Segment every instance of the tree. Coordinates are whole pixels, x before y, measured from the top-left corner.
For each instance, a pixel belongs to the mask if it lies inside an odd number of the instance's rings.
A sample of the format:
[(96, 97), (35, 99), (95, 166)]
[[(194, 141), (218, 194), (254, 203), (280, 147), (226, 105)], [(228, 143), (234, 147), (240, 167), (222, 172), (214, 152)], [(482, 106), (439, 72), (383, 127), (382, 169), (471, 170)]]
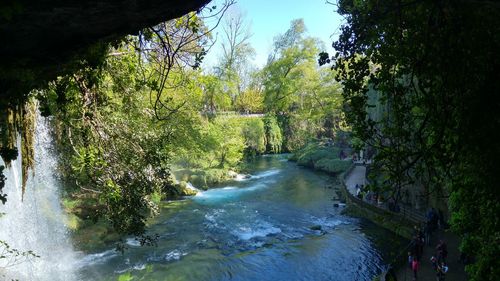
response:
[(209, 122), (206, 128), (205, 135), (208, 141), (207, 143), (211, 153), (210, 154), (214, 156), (211, 167), (216, 167), (220, 168), (229, 167), (234, 167), (242, 159), (243, 155), (244, 144), (245, 144), (240, 128), (231, 122), (231, 119), (225, 118), (216, 118), (213, 122)]
[(235, 109), (241, 112), (246, 113), (259, 113), (263, 111), (263, 98), (264, 100), (263, 94), (259, 89), (251, 86), (240, 94), (238, 96), (235, 103)]
[(260, 154), (264, 153), (266, 150), (266, 137), (264, 123), (262, 119), (258, 118), (246, 118), (243, 123), (242, 130), (242, 135), (244, 136), (245, 142), (246, 155), (251, 157)]
[(267, 64), (270, 64), (279, 57), (282, 51), (299, 43), (302, 39), (306, 31), (306, 28), (303, 19), (296, 19), (291, 21), (290, 28), (283, 34), (279, 35), (274, 38), (274, 48), (271, 54), (269, 55)]
[(224, 93), (220, 79), (217, 76), (208, 74), (201, 77), (200, 80), (203, 90), (203, 96), (204, 102), (203, 107), (203, 111), (210, 115), (215, 115), (218, 110), (226, 110), (230, 109), (231, 105), (231, 101), (229, 96)]
[(244, 77), (249, 75), (250, 69), (248, 60), (255, 54), (255, 51), (248, 41), (252, 35), (247, 25), (246, 25), (244, 16), (239, 13), (234, 13), (230, 15), (229, 14), (223, 26), (222, 54), (219, 65), (216, 69), (217, 76), (223, 81), (224, 86), (224, 90), (231, 98), (233, 102), (239, 94), (241, 94), (248, 84), (249, 77)]
[(315, 58), (318, 52), (316, 39), (310, 38), (303, 38), (305, 30), (302, 19), (292, 21), (290, 29), (283, 35), (275, 37), (275, 48), (273, 54), (269, 57), (268, 62), (262, 71), (263, 83), (265, 91), (264, 103), (267, 111), (278, 113), (288, 111), (293, 111), (297, 104), (301, 83), (308, 68), (315, 68)]
[[(461, 248), (463, 252), (475, 258), (475, 262), (467, 267), (471, 280), (496, 280), (500, 274), (498, 259), (500, 252), (500, 224), (497, 217), (500, 212), (499, 194), (495, 187), (500, 180), (497, 163), (500, 156), (500, 148), (491, 134), (500, 130), (500, 118), (498, 112), (500, 108), (499, 91), (500, 58), (497, 54), (500, 44), (500, 5), (490, 1), (371, 1), (342, 0), (337, 2), (341, 14), (345, 16), (346, 21), (338, 41), (333, 44), (337, 52), (331, 59), (325, 53), (319, 57), (322, 63), (333, 61), (338, 80), (344, 85), (345, 112), (356, 136), (378, 151), (375, 161), (383, 173), (389, 177), (388, 186), (395, 198), (399, 199), (401, 187), (419, 181), (426, 183), (428, 196), (444, 200), (450, 207), (452, 228), (463, 238)], [(369, 109), (376, 106), (383, 107), (384, 114), (371, 114)]]
[(323, 125), (328, 125), (329, 136), (332, 137), (336, 134), (332, 130), (339, 130), (342, 117), (340, 113), (341, 99), (339, 84), (331, 79), (332, 74), (317, 65), (316, 58), (319, 50), (322, 46), (321, 42), (317, 39), (305, 36), (305, 27), (302, 20), (294, 20), (286, 34), (275, 37), (274, 50), (261, 74), (264, 88), (264, 106), (266, 111), (275, 114), (283, 135), (283, 151), (290, 151), (302, 147), (311, 139), (322, 136), (326, 136)]
[[(168, 96), (168, 92), (182, 86), (184, 82), (188, 80), (189, 76), (184, 74), (183, 70), (190, 67), (195, 69), (199, 67), (204, 57), (213, 44), (211, 33), (219, 24), (224, 14), (230, 6), (234, 4), (234, 0), (228, 0), (223, 3), (222, 7), (218, 11), (216, 6), (208, 7), (204, 10), (199, 12), (192, 12), (184, 16), (174, 20), (162, 23), (144, 30), (139, 35), (139, 39), (136, 48), (140, 56), (139, 62), (145, 61), (150, 64), (154, 64), (158, 66), (154, 68), (148, 68), (149, 71), (143, 71), (143, 81), (148, 84), (150, 91), (151, 102), (154, 109), (155, 115), (158, 120), (168, 120), (170, 116), (178, 111), (185, 104), (170, 104), (172, 97)], [(205, 25), (205, 21), (213, 18), (217, 19), (215, 25), (210, 28)], [(175, 68), (178, 74), (174, 77), (169, 77)]]

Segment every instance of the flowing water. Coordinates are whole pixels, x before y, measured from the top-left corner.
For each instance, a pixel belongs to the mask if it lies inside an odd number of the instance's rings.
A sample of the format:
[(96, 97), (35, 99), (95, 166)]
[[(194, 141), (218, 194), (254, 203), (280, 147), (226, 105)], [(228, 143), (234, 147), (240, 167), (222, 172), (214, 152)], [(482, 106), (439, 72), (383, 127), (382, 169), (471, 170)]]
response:
[(159, 215), (149, 229), (149, 234), (158, 236), (157, 246), (141, 246), (137, 240), (130, 238), (126, 241), (128, 249), (122, 254), (115, 251), (113, 245), (90, 254), (76, 253), (73, 249), (64, 223), (65, 219), (60, 206), (59, 183), (57, 176), (57, 160), (54, 154), (48, 121), (38, 117), (35, 146), (36, 174), (29, 177), (25, 195), (21, 196), (20, 159), (16, 160), (5, 173), (8, 179), (5, 189), (9, 199), (5, 205), (0, 205), (0, 212), (5, 214), (0, 219), (0, 240), (5, 241), (13, 248), (23, 251), (31, 250), (41, 257), (0, 258), (0, 280), (62, 280), (66, 281), (87, 280), (339, 280), (371, 280), (385, 266), (376, 237), (381, 234), (370, 234), (375, 228), (367, 228), (358, 220), (341, 215), (340, 210), (332, 206), (333, 190), (325, 187), (331, 184), (332, 178), (325, 175), (297, 167), (282, 156), (261, 157), (249, 164), (250, 179), (242, 176), (230, 184), (206, 191), (184, 200), (165, 203)]
[[(0, 280), (8, 280), (12, 279), (46, 281), (51, 280), (73, 280), (77, 278), (75, 267), (76, 259), (64, 222), (64, 217), (60, 204), (59, 189), (60, 185), (56, 175), (57, 159), (53, 150), (53, 143), (49, 128), (49, 121), (39, 116), (37, 122), (35, 137), (35, 174), (29, 173), (24, 199), (21, 190), (21, 156), (11, 163), (11, 167), (5, 170), (7, 181), (4, 190), (8, 197), (5, 205), (0, 204), (0, 212), (5, 214), (0, 218), (0, 240), (7, 242), (11, 248), (17, 249), (21, 252), (32, 251), (40, 257), (16, 255), (5, 253), (6, 247), (0, 247), (1, 255), (7, 254), (5, 258), (0, 258)], [(0, 166), (5, 164), (1, 161)]]
[(252, 177), (206, 191), (185, 200), (166, 203), (160, 215), (150, 229), (150, 234), (159, 234), (157, 246), (148, 247), (140, 246), (138, 241), (130, 238), (126, 241), (128, 248), (122, 256), (111, 248), (85, 256), (80, 262), (80, 279), (85, 280), (337, 280), (371, 280), (385, 265), (372, 236), (366, 234), (358, 220), (341, 215), (339, 209), (334, 208), (331, 199), (333, 195), (332, 189), (325, 188), (333, 180), (328, 176), (298, 167), (281, 156), (262, 157), (250, 164)]

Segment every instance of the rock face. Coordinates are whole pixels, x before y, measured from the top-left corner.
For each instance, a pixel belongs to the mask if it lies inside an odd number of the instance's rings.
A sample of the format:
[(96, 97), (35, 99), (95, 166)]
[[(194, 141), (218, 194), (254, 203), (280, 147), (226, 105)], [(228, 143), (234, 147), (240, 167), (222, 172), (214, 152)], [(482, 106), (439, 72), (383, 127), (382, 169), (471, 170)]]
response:
[(206, 4), (211, 0), (92, 0), (86, 1), (78, 0), (8, 0), (0, 2), (0, 37), (3, 41), (0, 45), (0, 98), (14, 98), (18, 91), (12, 90), (20, 83), (30, 82), (39, 78), (30, 76), (41, 75), (43, 79), (52, 79), (59, 73), (67, 61), (82, 53), (88, 52), (89, 48), (98, 42), (109, 42), (128, 34), (136, 33), (141, 29), (168, 20), (179, 17), (189, 12), (194, 11)]

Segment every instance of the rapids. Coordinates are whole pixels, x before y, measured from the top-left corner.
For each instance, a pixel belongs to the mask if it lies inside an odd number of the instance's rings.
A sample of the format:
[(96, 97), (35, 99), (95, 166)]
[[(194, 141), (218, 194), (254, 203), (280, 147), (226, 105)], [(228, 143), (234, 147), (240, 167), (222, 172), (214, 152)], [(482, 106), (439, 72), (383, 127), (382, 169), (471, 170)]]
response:
[(331, 184), (332, 178), (326, 175), (298, 167), (283, 156), (261, 157), (249, 164), (251, 176), (245, 179), (239, 178), (231, 183), (225, 184), (180, 201), (167, 202), (149, 232), (159, 235), (157, 246), (143, 247), (133, 237), (127, 240), (127, 249), (123, 255), (113, 251), (111, 246), (84, 257), (80, 265), (80, 277), (84, 280), (117, 280), (120, 276), (125, 280), (332, 280), (343, 281), (362, 280), (371, 281), (381, 270), (385, 264), (375, 238), (365, 233), (363, 223), (356, 219), (342, 215), (332, 204), (333, 190), (325, 187)]

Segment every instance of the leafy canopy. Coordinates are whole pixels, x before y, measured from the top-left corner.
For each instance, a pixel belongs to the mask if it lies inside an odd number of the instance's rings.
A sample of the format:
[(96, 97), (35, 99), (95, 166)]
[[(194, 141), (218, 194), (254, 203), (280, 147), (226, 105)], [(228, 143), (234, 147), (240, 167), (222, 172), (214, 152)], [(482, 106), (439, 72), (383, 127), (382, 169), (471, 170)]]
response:
[(471, 280), (496, 280), (500, 274), (498, 259), (500, 252), (499, 192), (496, 188), (499, 182), (498, 163), (500, 148), (493, 134), (500, 130), (499, 99), (500, 57), (497, 53), (500, 47), (500, 5), (492, 1), (449, 1), (341, 0), (337, 2), (339, 13), (345, 16), (346, 23), (342, 26), (339, 40), (333, 43), (337, 53), (331, 59), (326, 53), (320, 56), (320, 63), (332, 62), (338, 80), (343, 82), (346, 117), (356, 136), (378, 151), (376, 161), (379, 171), (389, 176), (388, 184), (397, 200), (400, 196), (401, 187), (411, 185), (417, 180), (426, 184), (427, 196), (446, 199), (443, 207), (450, 206), (452, 227), (463, 239), (461, 250), (474, 258), (475, 262), (467, 267)]

